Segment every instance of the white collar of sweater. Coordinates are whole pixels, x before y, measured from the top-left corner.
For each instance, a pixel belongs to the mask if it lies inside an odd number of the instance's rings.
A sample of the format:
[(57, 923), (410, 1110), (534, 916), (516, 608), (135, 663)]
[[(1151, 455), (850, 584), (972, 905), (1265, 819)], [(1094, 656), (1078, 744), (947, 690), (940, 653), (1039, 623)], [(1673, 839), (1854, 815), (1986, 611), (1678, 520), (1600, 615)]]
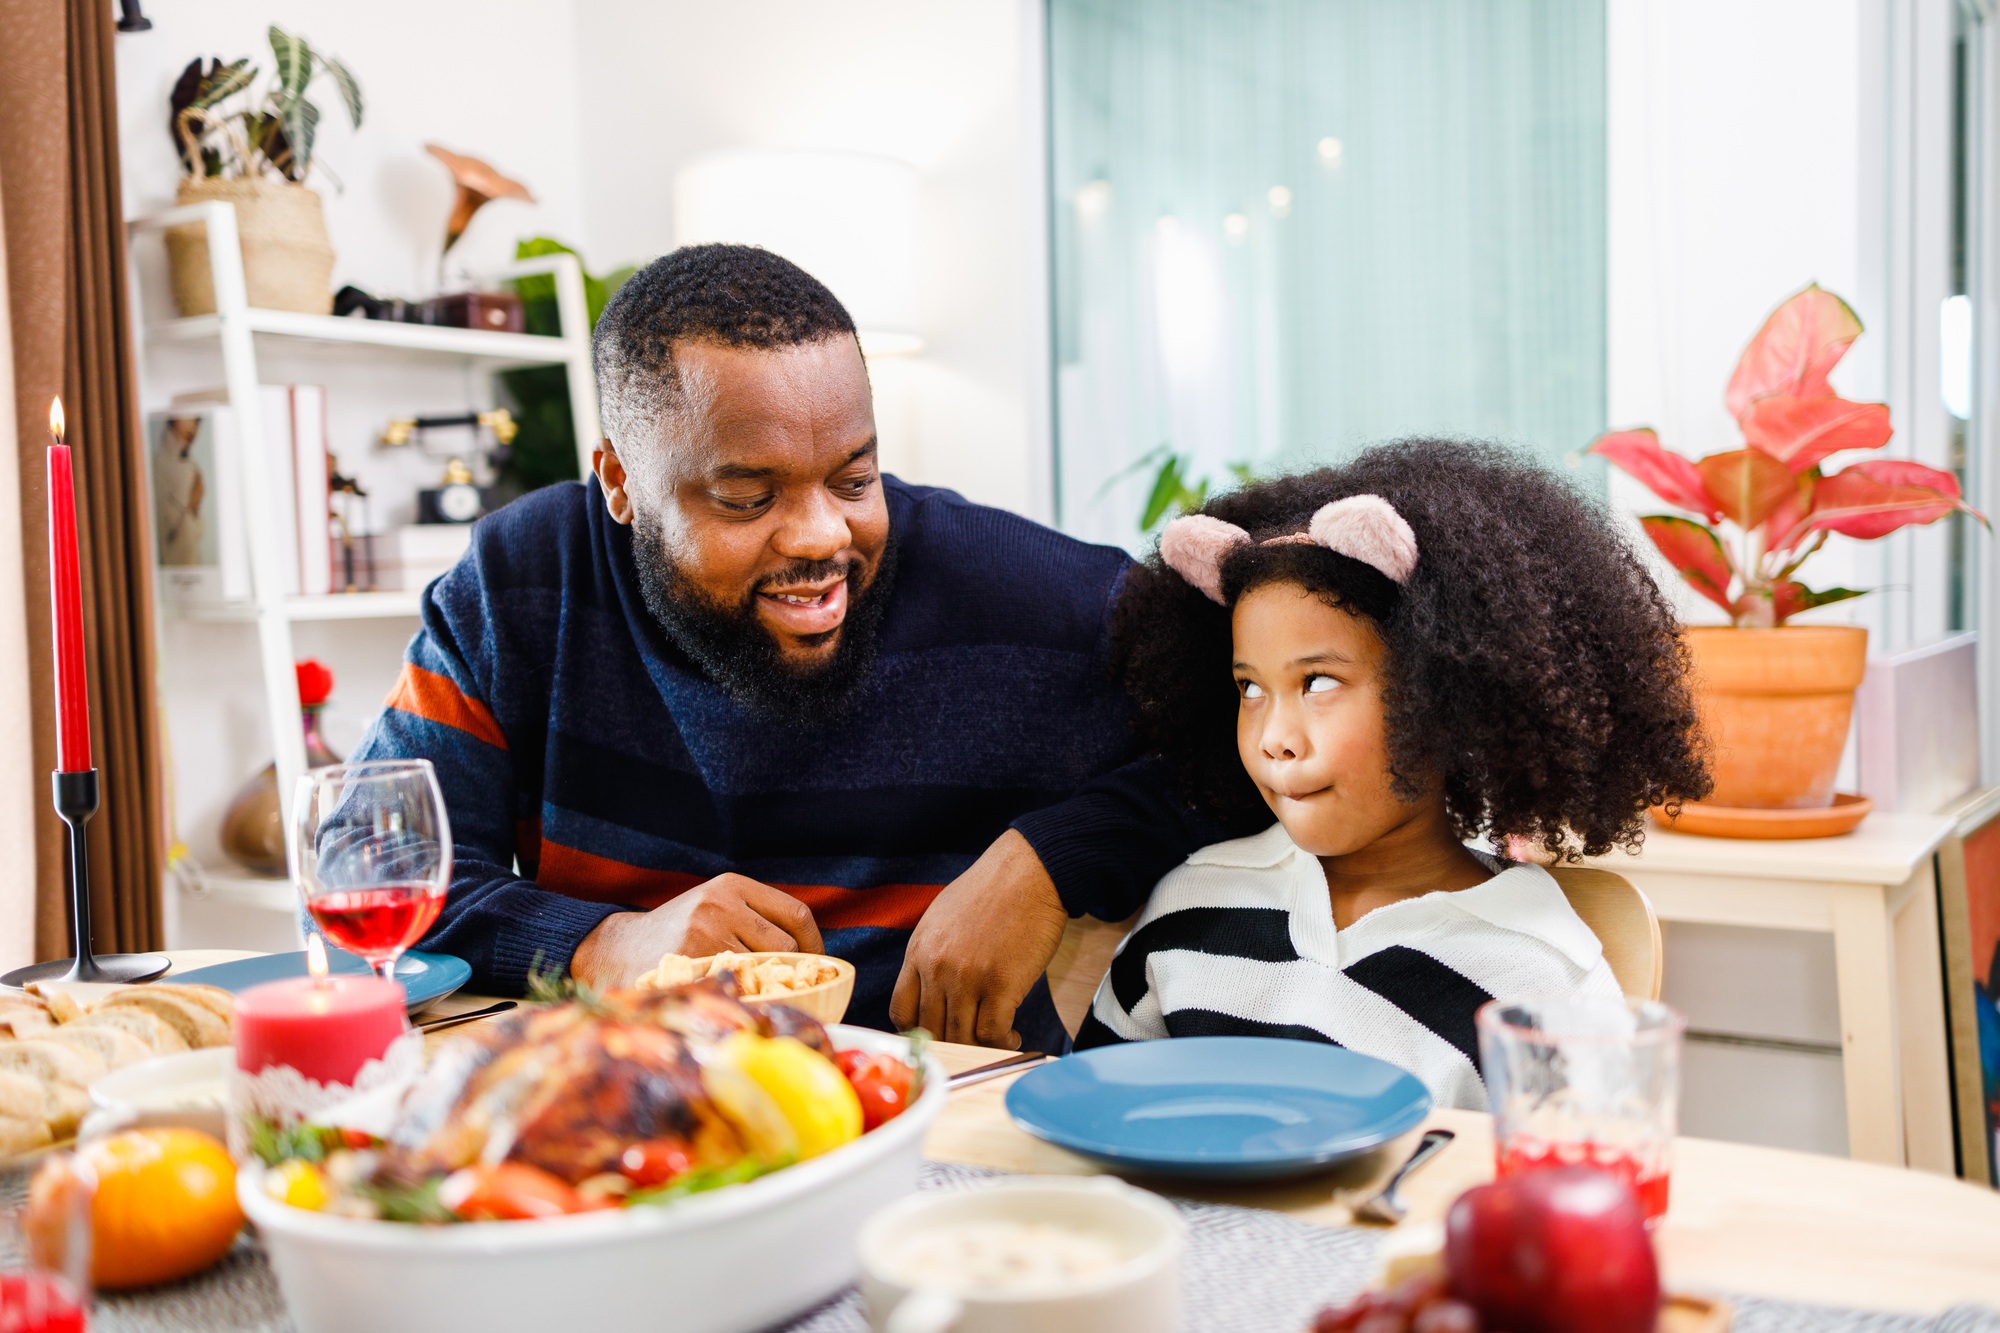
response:
[[(1369, 933), (1396, 928), (1396, 918), (1412, 908), (1427, 911), (1446, 905), (1500, 929), (1532, 936), (1558, 948), (1581, 969), (1589, 970), (1603, 954), (1598, 938), (1573, 910), (1553, 877), (1540, 864), (1507, 862), (1473, 848), (1474, 855), (1495, 872), (1489, 880), (1468, 889), (1423, 895), (1374, 910), (1347, 929)], [(1325, 879), (1317, 858), (1297, 846), (1279, 822), (1259, 834), (1207, 846), (1189, 855), (1188, 864), (1296, 875), (1301, 888), (1299, 908), (1325, 903)], [(1326, 928), (1332, 929), (1329, 910)]]

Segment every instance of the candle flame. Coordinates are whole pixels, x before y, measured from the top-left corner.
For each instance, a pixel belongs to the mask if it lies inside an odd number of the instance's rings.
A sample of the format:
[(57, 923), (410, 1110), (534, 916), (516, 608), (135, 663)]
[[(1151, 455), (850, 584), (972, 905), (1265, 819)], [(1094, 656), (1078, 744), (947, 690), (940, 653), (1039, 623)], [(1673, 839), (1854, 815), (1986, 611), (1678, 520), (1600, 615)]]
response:
[(65, 429), (65, 416), (60, 397), (52, 398), (49, 416), (49, 432), (57, 444), (63, 444)]
[(323, 983), (329, 974), (329, 966), (325, 947), (322, 937), (315, 933), (308, 936), (307, 943), (307, 967), (309, 975), (316, 981)]

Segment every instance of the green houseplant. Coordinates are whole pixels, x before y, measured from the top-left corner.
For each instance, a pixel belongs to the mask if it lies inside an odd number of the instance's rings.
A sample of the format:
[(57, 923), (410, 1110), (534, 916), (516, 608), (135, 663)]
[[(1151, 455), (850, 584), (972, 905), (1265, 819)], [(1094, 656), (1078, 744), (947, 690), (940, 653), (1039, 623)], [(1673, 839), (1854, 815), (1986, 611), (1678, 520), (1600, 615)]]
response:
[[(341, 61), (314, 50), (306, 40), (274, 25), (267, 30), (273, 58), (272, 74), (263, 80), (247, 56), (228, 63), (197, 58), (184, 69), (170, 97), (170, 128), (184, 173), (177, 195), (178, 204), (226, 201), (235, 207), (250, 305), (320, 314), (330, 312), (332, 256), (319, 197), (304, 184), (313, 167), (320, 110), (312, 95), (316, 82), (327, 81), (337, 92), (353, 126), (360, 127), (363, 108), (359, 84)], [(170, 228), (167, 240), (175, 302), (183, 315), (208, 314), (215, 309), (206, 233), (200, 225)]]
[(1724, 397), (1744, 436), (1744, 448), (1691, 460), (1663, 449), (1651, 428), (1610, 432), (1592, 444), (1593, 451), (1638, 480), (1680, 513), (1648, 515), (1639, 520), (1650, 539), (1691, 588), (1729, 614), (1730, 627), (1691, 627), (1686, 634), (1695, 662), (1703, 726), (1713, 747), (1714, 805), (1747, 808), (1817, 808), (1833, 804), (1833, 783), (1865, 662), (1866, 630), (1852, 625), (1788, 626), (1798, 613), (1863, 594), (1850, 588), (1811, 589), (1797, 578), (1801, 568), (1833, 534), (1866, 541), (1959, 512), (1972, 514), (1953, 475), (1910, 460), (1873, 458), (1830, 469), (1835, 454), (1880, 450), (1893, 435), (1887, 405), (1848, 401), (1833, 392), (1827, 376), (1863, 330), (1859, 319), (1843, 299), (1812, 284), (1780, 304), (1743, 350)]
[[(498, 377), (512, 403), (518, 430), (505, 462), (501, 463), (499, 481), (508, 498), (555, 482), (577, 479), (577, 456), (566, 369), (560, 366), (529, 366), (501, 372)], [(523, 303), (526, 332), (552, 336), (561, 334), (555, 279), (547, 274), (516, 279), (513, 284)], [(629, 265), (599, 278), (584, 271), (583, 280), (587, 319), (592, 331), (608, 299), (636, 269)], [(550, 237), (536, 237), (517, 242), (517, 260), (559, 253), (576, 254), (572, 248)]]

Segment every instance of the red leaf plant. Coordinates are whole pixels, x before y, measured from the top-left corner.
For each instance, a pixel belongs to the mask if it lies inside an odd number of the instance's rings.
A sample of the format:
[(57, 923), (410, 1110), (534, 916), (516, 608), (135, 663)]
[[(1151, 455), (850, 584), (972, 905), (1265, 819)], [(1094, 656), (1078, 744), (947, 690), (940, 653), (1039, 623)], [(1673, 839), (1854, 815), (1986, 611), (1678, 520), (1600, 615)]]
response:
[(1907, 459), (1869, 459), (1829, 475), (1821, 465), (1836, 452), (1881, 449), (1893, 435), (1887, 405), (1850, 402), (1834, 394), (1827, 377), (1863, 329), (1847, 302), (1813, 284), (1791, 296), (1773, 312), (1747, 346), (1728, 385), (1724, 401), (1741, 428), (1747, 447), (1693, 461), (1664, 450), (1651, 428), (1609, 432), (1590, 447), (1674, 507), (1692, 515), (1653, 515), (1640, 519), (1647, 536), (1694, 590), (1724, 610), (1738, 627), (1772, 627), (1805, 610), (1862, 595), (1846, 587), (1812, 591), (1793, 576), (1832, 532), (1867, 541), (1959, 511), (1987, 520), (1964, 503), (1954, 475)]

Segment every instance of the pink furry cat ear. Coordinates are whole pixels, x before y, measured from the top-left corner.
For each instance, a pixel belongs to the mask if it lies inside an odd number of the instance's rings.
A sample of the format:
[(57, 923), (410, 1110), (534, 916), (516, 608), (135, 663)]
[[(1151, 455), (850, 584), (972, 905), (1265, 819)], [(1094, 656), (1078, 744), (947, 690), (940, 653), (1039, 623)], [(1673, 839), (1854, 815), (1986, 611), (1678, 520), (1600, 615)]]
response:
[(1206, 515), (1195, 514), (1181, 517), (1170, 522), (1162, 532), (1159, 549), (1163, 561), (1191, 585), (1219, 604), (1224, 602), (1220, 576), (1222, 562), (1232, 550), (1250, 542), (1249, 534), (1239, 527)]
[(1369, 565), (1399, 585), (1406, 584), (1418, 561), (1418, 549), (1413, 530), (1388, 501), (1373, 495), (1356, 495), (1326, 504), (1315, 513), (1308, 527), (1309, 536), (1318, 544)]

